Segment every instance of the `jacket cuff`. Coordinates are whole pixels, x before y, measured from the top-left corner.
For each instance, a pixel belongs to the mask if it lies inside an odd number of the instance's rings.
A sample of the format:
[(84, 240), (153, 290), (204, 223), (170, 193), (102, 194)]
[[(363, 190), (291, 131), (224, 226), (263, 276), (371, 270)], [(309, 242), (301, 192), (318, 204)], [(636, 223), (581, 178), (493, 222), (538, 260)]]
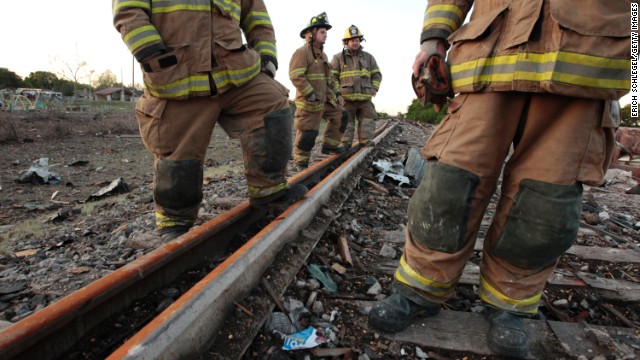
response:
[(428, 29), (423, 31), (420, 38), (420, 44), (421, 44), (425, 41), (432, 39), (441, 39), (446, 41), (446, 40), (451, 34), (451, 32), (447, 30), (439, 28), (431, 28), (433, 29)]
[(135, 56), (135, 57), (138, 62), (143, 62), (148, 59), (152, 57), (153, 55), (162, 53), (165, 49), (164, 45), (161, 43), (157, 43), (141, 49), (133, 55)]
[(272, 56), (263, 54), (262, 56), (261, 54), (261, 64), (265, 64), (268, 62), (272, 62), (275, 66), (277, 70), (278, 68), (278, 62), (276, 58)]

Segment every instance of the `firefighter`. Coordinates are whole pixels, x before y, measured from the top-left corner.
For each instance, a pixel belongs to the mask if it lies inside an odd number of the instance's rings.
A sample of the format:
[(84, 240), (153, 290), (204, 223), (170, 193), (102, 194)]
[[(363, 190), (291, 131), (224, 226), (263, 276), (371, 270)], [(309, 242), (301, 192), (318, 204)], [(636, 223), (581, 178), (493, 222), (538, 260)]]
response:
[[(288, 89), (273, 79), (278, 65), (274, 29), (263, 0), (211, 1), (194, 7), (187, 2), (170, 0), (162, 2), (147, 0), (135, 1), (113, 0), (113, 21), (123, 40), (141, 66), (145, 85), (144, 96), (136, 103), (136, 116), (144, 145), (154, 156), (154, 193), (156, 230), (147, 241), (167, 242), (183, 234), (194, 225), (203, 196), (203, 162), (214, 126), (217, 122), (231, 138), (240, 139), (250, 202), (257, 207), (287, 204), (303, 196), (306, 190), (301, 184), (289, 187), (284, 174), (291, 152), (290, 138), (292, 119), (288, 104)], [(243, 34), (248, 42), (243, 44)]]
[(294, 124), (297, 130), (294, 142), (294, 162), (299, 170), (307, 168), (309, 164), (311, 151), (318, 135), (322, 117), (327, 121), (323, 136), (321, 152), (325, 154), (339, 154), (344, 152), (341, 142), (348, 118), (347, 112), (343, 110), (344, 100), (339, 92), (335, 92), (328, 58), (324, 52), (323, 47), (327, 38), (327, 31), (332, 28), (325, 12), (311, 18), (308, 24), (300, 33), (300, 37), (304, 39), (304, 45), (295, 51), (290, 61), (289, 76), (296, 89)]
[[(341, 93), (345, 101), (345, 108), (349, 114), (349, 120), (342, 139), (343, 146), (347, 148), (351, 147), (355, 132), (357, 128), (359, 144), (364, 146), (371, 141), (374, 133), (377, 116), (372, 100), (376, 95), (380, 87), (382, 75), (375, 59), (370, 53), (364, 51), (361, 43), (365, 41), (364, 36), (357, 26), (352, 25), (346, 29), (342, 40), (344, 48), (332, 58), (331, 63), (336, 93)], [(356, 118), (359, 124), (356, 128)]]
[[(616, 114), (612, 113), (612, 102), (624, 95), (630, 87), (630, 1), (591, 0), (588, 7), (577, 1), (541, 0), (517, 1), (432, 0), (426, 5), (420, 49), (413, 66), (413, 78), (426, 89), (438, 89), (446, 80), (447, 64), (442, 60), (449, 46), (448, 60), (452, 90), (458, 94), (448, 106), (447, 115), (424, 146), (421, 153), (427, 161), (426, 171), (409, 204), (404, 252), (395, 274), (394, 293), (373, 307), (369, 315), (370, 325), (391, 332), (403, 330), (416, 315), (436, 315), (442, 304), (453, 294), (466, 262), (472, 254), (484, 213), (502, 175), (498, 204), (484, 240), (478, 293), (490, 326), (487, 335), (488, 346), (496, 354), (523, 358), (530, 352), (524, 317), (536, 315), (545, 283), (556, 267), (559, 258), (576, 240), (581, 212), (583, 185), (600, 186), (611, 158)], [(445, 106), (446, 97), (426, 94), (437, 106)], [(469, 23), (462, 25), (473, 4), (474, 8)]]

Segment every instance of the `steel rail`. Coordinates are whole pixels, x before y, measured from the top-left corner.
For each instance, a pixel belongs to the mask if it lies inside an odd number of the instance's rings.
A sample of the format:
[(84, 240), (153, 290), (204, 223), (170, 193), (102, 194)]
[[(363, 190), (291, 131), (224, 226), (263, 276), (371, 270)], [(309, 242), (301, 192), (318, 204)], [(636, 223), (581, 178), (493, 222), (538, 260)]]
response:
[[(232, 308), (233, 302), (249, 293), (252, 288), (258, 284), (263, 274), (271, 264), (280, 250), (289, 242), (295, 240), (298, 235), (312, 221), (316, 214), (329, 200), (333, 191), (359, 166), (373, 148), (364, 147), (325, 178), (308, 193), (304, 199), (294, 204), (211, 272), (187, 292), (107, 358), (111, 360), (120, 359), (179, 359), (198, 358), (213, 342), (224, 321), (226, 313)], [(379, 142), (392, 128), (391, 126), (374, 139), (375, 144)]]
[[(41, 310), (0, 332), (0, 356), (4, 359), (57, 359), (74, 346), (89, 331), (113, 315), (118, 313), (149, 293), (170, 284), (182, 273), (204, 262), (221, 258), (236, 234), (244, 233), (256, 222), (265, 216), (265, 212), (253, 210), (247, 201), (193, 229), (181, 237), (158, 248), (67, 296), (60, 299)], [(192, 298), (212, 296), (204, 285), (212, 277), (220, 282), (229, 281), (228, 271), (259, 275), (261, 271), (253, 271), (255, 261), (262, 268), (270, 263), (265, 259), (274, 255), (284, 242), (267, 236), (273, 236), (289, 239), (300, 229), (294, 220), (298, 217), (310, 221), (322, 202), (327, 200), (330, 192), (313, 188), (305, 199), (283, 213), (225, 261), (180, 298), (110, 357), (151, 358), (146, 356), (132, 355), (126, 345), (134, 341), (149, 342), (145, 334), (154, 334), (168, 341), (167, 336), (176, 333), (170, 322), (157, 328), (160, 319), (171, 319), (167, 315), (179, 312), (180, 304), (190, 304)], [(302, 183), (308, 185), (318, 181), (334, 168), (351, 156), (347, 163), (354, 163), (371, 149), (354, 147), (347, 153), (325, 159), (289, 179), (290, 183)], [(209, 342), (197, 334), (192, 334), (199, 339), (185, 349), (180, 344), (180, 353), (191, 353), (202, 350), (202, 345)], [(248, 278), (233, 284), (236, 290), (242, 281), (246, 289), (250, 289)], [(217, 299), (220, 313), (228, 307), (223, 300)], [(179, 352), (166, 350), (164, 356), (172, 357)], [(336, 180), (322, 180), (330, 186), (335, 186)], [(259, 249), (265, 250), (265, 256), (256, 255)], [(390, 122), (386, 122), (377, 132), (383, 131)]]

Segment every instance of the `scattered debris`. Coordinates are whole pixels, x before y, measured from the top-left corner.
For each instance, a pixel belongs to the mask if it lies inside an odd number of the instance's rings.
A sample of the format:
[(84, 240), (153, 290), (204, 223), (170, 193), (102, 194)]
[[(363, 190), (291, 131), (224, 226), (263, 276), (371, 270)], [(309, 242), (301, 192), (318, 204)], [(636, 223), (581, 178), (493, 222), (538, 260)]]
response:
[(411, 183), (409, 178), (404, 175), (404, 165), (399, 161), (392, 162), (387, 160), (378, 160), (373, 162), (374, 167), (381, 173), (378, 176), (378, 180), (381, 184), (383, 182), (385, 177), (389, 177), (394, 180), (398, 182), (400, 187), (404, 184), (410, 185)]
[(123, 178), (119, 178), (114, 180), (107, 186), (103, 188), (99, 191), (89, 196), (86, 201), (88, 202), (98, 200), (104, 197), (116, 195), (131, 192), (128, 186), (125, 182)]
[(49, 171), (49, 158), (44, 157), (34, 161), (32, 166), (28, 170), (21, 173), (17, 177), (16, 181), (20, 183), (47, 184), (57, 185), (61, 183), (61, 177), (57, 174)]

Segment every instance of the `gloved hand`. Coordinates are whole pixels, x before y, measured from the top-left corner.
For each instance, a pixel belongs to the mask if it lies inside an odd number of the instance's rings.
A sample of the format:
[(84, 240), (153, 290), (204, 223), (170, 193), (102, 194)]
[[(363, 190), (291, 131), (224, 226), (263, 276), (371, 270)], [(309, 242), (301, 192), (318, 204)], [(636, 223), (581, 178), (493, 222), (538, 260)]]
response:
[(316, 100), (316, 98), (315, 93), (312, 93), (306, 97), (307, 100), (311, 102), (315, 102)]
[(422, 105), (425, 106), (429, 103), (433, 104), (436, 111), (440, 112), (447, 101), (447, 97), (453, 97), (451, 82), (451, 77), (448, 65), (445, 60), (445, 50), (444, 41), (433, 39), (424, 42), (421, 47), (421, 51), (417, 56), (413, 67), (412, 82), (412, 86)]
[(274, 78), (276, 74), (276, 67), (274, 63), (270, 61), (266, 61), (262, 63), (262, 72), (266, 73), (268, 75), (272, 78)]

